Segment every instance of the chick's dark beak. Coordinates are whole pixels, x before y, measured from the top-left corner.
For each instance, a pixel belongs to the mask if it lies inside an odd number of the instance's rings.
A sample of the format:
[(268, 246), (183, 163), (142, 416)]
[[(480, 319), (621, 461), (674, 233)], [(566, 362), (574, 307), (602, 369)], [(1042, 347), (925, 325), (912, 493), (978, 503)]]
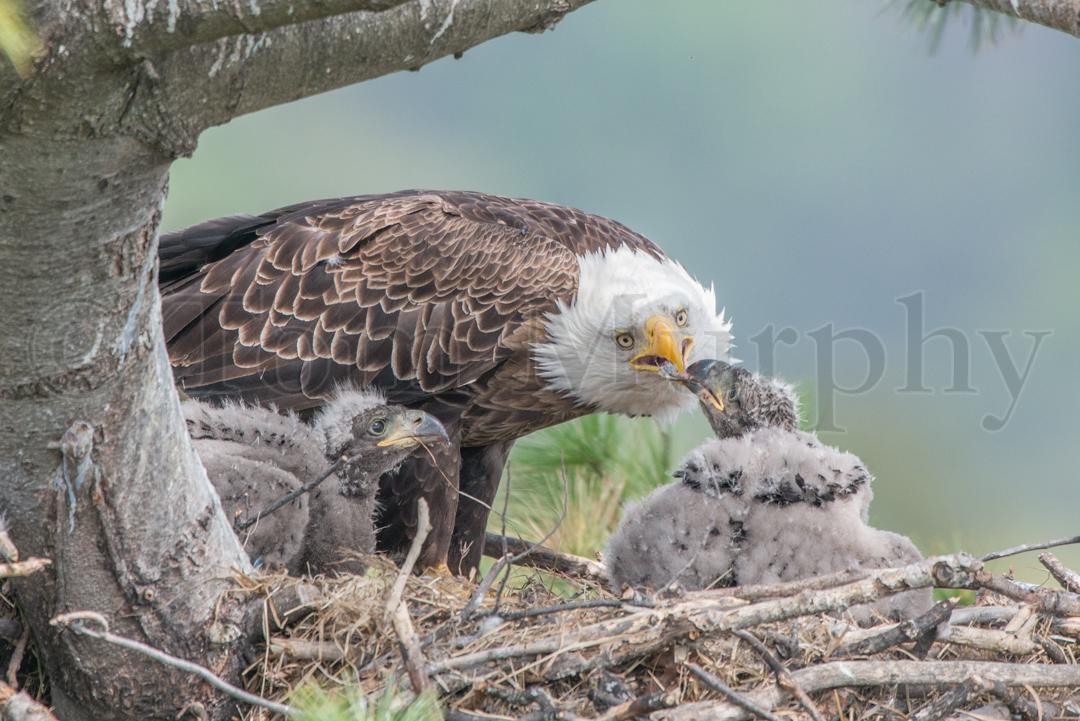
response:
[(684, 377), (679, 381), (697, 396), (701, 402), (710, 405), (723, 413), (724, 409), (723, 397), (726, 395), (722, 386), (722, 380), (725, 371), (732, 366), (720, 360), (705, 359), (691, 364), (686, 370)]
[(378, 447), (400, 446), (406, 447), (426, 443), (448, 443), (449, 439), (444, 427), (436, 418), (422, 411), (414, 410), (409, 410), (388, 422), (389, 427), (385, 438), (377, 443)]

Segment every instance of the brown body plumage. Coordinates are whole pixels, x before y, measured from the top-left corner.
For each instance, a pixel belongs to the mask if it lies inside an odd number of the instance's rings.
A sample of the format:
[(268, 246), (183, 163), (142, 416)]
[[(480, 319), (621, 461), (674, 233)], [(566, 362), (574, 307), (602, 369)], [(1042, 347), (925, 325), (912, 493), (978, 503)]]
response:
[[(381, 485), (380, 547), (389, 550), (406, 547), (415, 530), (415, 499), (427, 497), (434, 525), (420, 563), (431, 566), (448, 559), (453, 571), (467, 572), (479, 562), (488, 510), (513, 440), (529, 432), (604, 408), (556, 390), (538, 369), (535, 347), (547, 339), (545, 323), (575, 301), (582, 257), (624, 250), (658, 265), (672, 264), (652, 242), (613, 221), (558, 205), (465, 192), (407, 191), (399, 193), (303, 203), (262, 215), (222, 218), (162, 237), (160, 254), (165, 333), (177, 383), (191, 396), (206, 399), (235, 399), (302, 412), (319, 407), (337, 384), (379, 388), (391, 402), (425, 410), (443, 421), (452, 443), (432, 457), (416, 456)], [(721, 316), (711, 327), (711, 338), (727, 338)], [(694, 343), (681, 341), (678, 362), (687, 360)], [(459, 489), (482, 502), (457, 500)]]

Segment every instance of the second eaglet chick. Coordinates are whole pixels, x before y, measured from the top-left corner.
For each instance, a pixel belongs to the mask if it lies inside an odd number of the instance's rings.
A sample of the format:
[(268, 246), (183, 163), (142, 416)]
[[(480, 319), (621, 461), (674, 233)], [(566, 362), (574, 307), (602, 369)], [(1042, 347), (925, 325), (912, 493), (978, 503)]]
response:
[(240, 516), (250, 518), (287, 493), (314, 479), (340, 457), (357, 458), (311, 491), (259, 520), (245, 535), (245, 545), (256, 564), (266, 568), (285, 567), (290, 573), (363, 572), (363, 563), (352, 559), (339, 563), (351, 551), (370, 553), (374, 548), (374, 514), (377, 477), (394, 469), (422, 442), (446, 442), (446, 431), (436, 419), (422, 412), (388, 405), (377, 392), (344, 390), (332, 398), (308, 427), (294, 415), (281, 415), (271, 410), (232, 404), (219, 408), (191, 400), (181, 406), (196, 448), (230, 520)]
[[(689, 453), (675, 475), (683, 482), (659, 488), (629, 512), (608, 547), (607, 562), (613, 584), (660, 587), (676, 580), (683, 588), (696, 589), (714, 585), (745, 585), (798, 580), (852, 568), (880, 568), (906, 565), (923, 559), (908, 538), (867, 526), (871, 478), (857, 457), (822, 444), (815, 435), (797, 431), (797, 404), (790, 387), (720, 362), (704, 361), (689, 368), (684, 383), (695, 392), (718, 438)], [(910, 618), (928, 609), (932, 602), (928, 589), (885, 598), (869, 607), (855, 607), (850, 612), (861, 624), (870, 621), (872, 609), (888, 617)]]

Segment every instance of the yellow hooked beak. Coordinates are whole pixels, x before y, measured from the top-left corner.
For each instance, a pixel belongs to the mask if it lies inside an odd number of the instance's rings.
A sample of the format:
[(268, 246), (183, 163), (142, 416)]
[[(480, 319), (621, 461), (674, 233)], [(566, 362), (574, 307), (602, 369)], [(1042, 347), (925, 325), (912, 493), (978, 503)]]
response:
[(690, 351), (694, 343), (693, 338), (680, 333), (673, 328), (674, 324), (670, 319), (664, 316), (654, 316), (646, 322), (646, 332), (649, 344), (646, 349), (632, 358), (630, 362), (631, 367), (637, 370), (659, 371), (665, 360), (675, 366), (680, 374), (685, 372)]

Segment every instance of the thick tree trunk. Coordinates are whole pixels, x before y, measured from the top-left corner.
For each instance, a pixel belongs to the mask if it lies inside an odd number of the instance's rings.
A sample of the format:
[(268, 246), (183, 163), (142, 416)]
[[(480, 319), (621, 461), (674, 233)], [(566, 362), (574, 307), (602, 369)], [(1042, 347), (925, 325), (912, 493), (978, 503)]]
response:
[[(250, 565), (221, 511), (185, 431), (160, 328), (160, 305), (156, 285), (156, 231), (166, 190), (168, 161), (132, 137), (46, 139), (39, 137), (4, 138), (0, 180), (0, 325), (0, 505), (11, 523), (11, 535), (23, 554), (50, 557), (55, 563), (45, 572), (16, 581), (17, 593), (45, 659), (62, 719), (175, 718), (185, 705), (198, 702), (214, 717), (223, 717), (223, 701), (207, 685), (141, 656), (49, 627), (50, 617), (66, 611), (93, 610), (107, 615), (115, 631), (211, 667), (234, 680), (242, 663), (233, 647), (211, 645), (211, 638), (228, 637), (227, 624), (239, 624), (241, 597), (218, 601), (230, 586), (230, 568), (247, 570)], [(76, 492), (72, 528), (67, 490), (53, 488), (63, 456), (55, 445), (74, 421), (86, 421), (94, 427), (91, 471)], [(74, 482), (78, 464), (68, 461), (68, 478)]]

